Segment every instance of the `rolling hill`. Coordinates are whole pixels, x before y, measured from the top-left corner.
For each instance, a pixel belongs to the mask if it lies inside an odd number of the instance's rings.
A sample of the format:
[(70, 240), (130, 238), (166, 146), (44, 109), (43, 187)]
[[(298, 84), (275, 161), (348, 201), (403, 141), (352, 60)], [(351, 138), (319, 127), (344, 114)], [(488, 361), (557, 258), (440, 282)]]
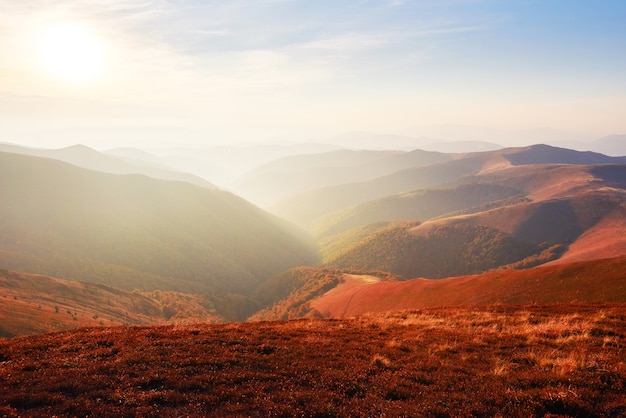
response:
[(442, 223), (426, 230), (421, 228), (413, 223), (392, 223), (389, 227), (378, 230), (364, 238), (337, 251), (327, 259), (325, 266), (344, 269), (358, 269), (388, 271), (406, 278), (420, 277), (441, 278), (466, 274), (473, 274), (516, 263), (528, 266), (552, 260), (560, 254), (560, 246), (554, 244), (534, 243), (523, 240), (492, 227), (465, 223)]
[(72, 329), (82, 327), (136, 325), (163, 325), (169, 323), (210, 323), (219, 322), (223, 320), (207, 302), (200, 296), (167, 291), (142, 292), (136, 291), (130, 292), (92, 283), (71, 281), (39, 275), (0, 270), (0, 338), (4, 338)]
[(115, 175), (86, 170), (54, 160), (0, 152), (0, 266), (7, 269), (49, 275), (66, 279), (94, 282), (124, 289), (167, 290), (207, 294), (214, 292), (250, 295), (259, 284), (286, 269), (299, 265), (315, 263), (316, 257), (312, 245), (305, 236), (295, 228), (228, 192), (200, 187), (184, 182), (158, 180), (138, 175)]
[(420, 150), (405, 151), (337, 150), (331, 152), (314, 154), (289, 156), (258, 167), (238, 179), (234, 184), (232, 188), (235, 193), (251, 201), (264, 207), (272, 205), (279, 201), (304, 192), (304, 191), (343, 184), (371, 180), (407, 168), (420, 167), (449, 160), (452, 158), (445, 154)]
[[(376, 161), (387, 170), (395, 164), (421, 165), (359, 184), (363, 204), (319, 218), (319, 214), (334, 206), (341, 206), (354, 199), (355, 183), (334, 186), (335, 197), (298, 209), (310, 220), (324, 220), (316, 225), (317, 245), (305, 232), (228, 192), (177, 181), (158, 180), (141, 175), (114, 175), (82, 169), (56, 160), (0, 152), (0, 268), (110, 286), (123, 291), (194, 293), (192, 304), (226, 320), (243, 320), (261, 310), (256, 317), (289, 319), (317, 312), (309, 303), (341, 285), (349, 274), (351, 288), (357, 289), (376, 280), (393, 281), (417, 278), (442, 279), (502, 269), (526, 269), (543, 264), (556, 265), (626, 256), (626, 165), (618, 158), (539, 145), (477, 153), (448, 155), (417, 152), (339, 152), (279, 160), (256, 171), (258, 175), (288, 170), (301, 173), (340, 165), (344, 159), (359, 156), (345, 167), (359, 170)], [(399, 193), (394, 192), (417, 184), (425, 187)], [(446, 162), (432, 162), (432, 158), (444, 158)], [(382, 198), (367, 200), (378, 193)]]
[(272, 212), (305, 228), (309, 228), (321, 216), (375, 199), (391, 195), (423, 188), (439, 187), (452, 182), (475, 172), (483, 166), (483, 162), (477, 159), (466, 159), (458, 161), (457, 160), (404, 170), (368, 181), (332, 186), (309, 191), (286, 199), (268, 208)]
[[(379, 274), (357, 273), (353, 274), (335, 269), (335, 286), (330, 286), (321, 294), (309, 294), (305, 301), (298, 290), (253, 316), (252, 320), (272, 320), (305, 317), (344, 318), (389, 312), (439, 307), (474, 307), (498, 304), (509, 305), (584, 302), (626, 302), (626, 257), (585, 261), (555, 266), (543, 266), (522, 270), (498, 270), (476, 275), (454, 277), (436, 280), (419, 278), (401, 281), (385, 279)], [(307, 288), (315, 288), (316, 272), (309, 272)]]
[(145, 158), (130, 158), (117, 155), (102, 153), (83, 145), (75, 145), (58, 149), (46, 149), (30, 148), (9, 144), (0, 143), (0, 152), (8, 152), (58, 160), (83, 168), (91, 170), (114, 174), (140, 174), (157, 179), (182, 181), (208, 188), (216, 188), (210, 182), (194, 175), (173, 169), (158, 163), (153, 159), (149, 161)]
[[(524, 268), (555, 260), (566, 253), (568, 258), (574, 260), (601, 258), (626, 254), (626, 242), (623, 237), (626, 233), (626, 193), (621, 190), (601, 190), (537, 202), (525, 202), (465, 215), (442, 217), (419, 224), (415, 222), (393, 223), (384, 228), (373, 229), (367, 235), (349, 231), (323, 240), (322, 253), (327, 266), (339, 268), (356, 268), (388, 271), (406, 278), (420, 277), (439, 278), (484, 272), (490, 269), (506, 266)], [(590, 243), (604, 237), (602, 241), (590, 248)]]
[(316, 237), (324, 237), (343, 232), (355, 227), (364, 226), (372, 223), (408, 220), (424, 220), (460, 211), (483, 211), (493, 207), (503, 206), (525, 201), (525, 194), (518, 190), (493, 184), (479, 184), (475, 183), (444, 189), (426, 189), (390, 196), (364, 203), (360, 205), (322, 217), (311, 229)]
[[(565, 170), (578, 166), (596, 164), (624, 164), (626, 157), (610, 157), (595, 153), (576, 151), (542, 145), (535, 145), (530, 147), (510, 148), (493, 151), (477, 153), (457, 154), (453, 160), (420, 167), (401, 169), (393, 173), (372, 180), (326, 187), (304, 192), (286, 199), (270, 207), (269, 210), (308, 229), (315, 225), (323, 216), (380, 198), (403, 193), (413, 192), (420, 189), (443, 188), (465, 184), (499, 181), (498, 185), (523, 191), (531, 183), (523, 177), (529, 173), (534, 173), (534, 182), (541, 183), (545, 177), (554, 180), (554, 176), (545, 176), (551, 169), (558, 168)], [(552, 183), (558, 194), (563, 195), (562, 185)]]

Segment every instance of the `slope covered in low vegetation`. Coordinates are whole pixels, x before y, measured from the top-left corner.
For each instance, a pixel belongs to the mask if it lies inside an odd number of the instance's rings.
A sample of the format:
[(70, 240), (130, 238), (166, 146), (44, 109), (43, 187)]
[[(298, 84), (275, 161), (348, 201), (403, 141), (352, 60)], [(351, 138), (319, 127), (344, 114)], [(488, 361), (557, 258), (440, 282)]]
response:
[(446, 189), (428, 189), (390, 196), (368, 202), (340, 212), (331, 214), (320, 219), (311, 229), (316, 237), (325, 237), (346, 231), (353, 228), (379, 222), (402, 221), (408, 220), (421, 221), (448, 214), (459, 213), (481, 212), (495, 207), (506, 206), (526, 201), (523, 193), (512, 188), (491, 184), (478, 184), (474, 183)]
[(562, 265), (543, 266), (522, 270), (499, 270), (477, 275), (454, 277), (436, 280), (428, 279), (414, 279), (406, 281), (371, 283), (359, 288), (352, 288), (339, 285), (330, 292), (308, 301), (313, 315), (329, 318), (339, 318), (410, 309), (447, 306), (481, 306), (493, 304), (503, 304), (507, 305), (585, 302), (593, 303), (602, 302), (626, 302), (626, 258), (621, 258), (585, 261)]
[(234, 324), (155, 327), (95, 328), (0, 341), (0, 415), (9, 417), (28, 416), (319, 416), (348, 417), (393, 416), (556, 416), (617, 417), (626, 414), (626, 367), (622, 350), (626, 343), (626, 306), (622, 304), (569, 304), (559, 305), (495, 306), (476, 309), (427, 309), (341, 320), (306, 320)]
[(557, 256), (557, 248), (549, 248), (519, 239), (490, 227), (460, 223), (444, 224), (431, 229), (426, 233), (416, 235), (411, 232), (415, 224), (411, 223), (400, 224), (396, 223), (385, 229), (380, 230), (355, 243), (327, 261), (327, 265), (338, 268), (374, 270), (388, 271), (408, 279), (417, 277), (438, 278), (478, 273), (502, 266), (520, 262), (531, 257), (538, 263), (548, 261)]
[(255, 299), (260, 302), (261, 309), (249, 318), (249, 320), (284, 320), (312, 316), (316, 316), (316, 310), (310, 305), (311, 301), (322, 296), (345, 281), (347, 276), (355, 275), (372, 277), (379, 281), (396, 281), (398, 277), (388, 272), (374, 271), (360, 271), (329, 268), (299, 267), (290, 270), (266, 282), (259, 287)]
[(70, 281), (44, 276), (0, 270), (0, 338), (7, 338), (91, 326), (140, 325), (155, 325), (171, 323), (219, 322), (223, 320), (207, 300), (199, 295), (183, 294), (171, 291), (135, 292), (125, 291), (91, 283)]

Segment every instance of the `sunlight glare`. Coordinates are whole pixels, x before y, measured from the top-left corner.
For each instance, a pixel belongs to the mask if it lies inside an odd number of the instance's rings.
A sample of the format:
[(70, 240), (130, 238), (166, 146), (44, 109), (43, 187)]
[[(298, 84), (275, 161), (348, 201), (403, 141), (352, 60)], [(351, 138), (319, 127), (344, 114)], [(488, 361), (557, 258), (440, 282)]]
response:
[(61, 23), (46, 27), (41, 33), (39, 44), (39, 53), (42, 67), (47, 73), (66, 80), (76, 82), (86, 81), (94, 78), (102, 71), (104, 54), (103, 44), (85, 27), (76, 23)]

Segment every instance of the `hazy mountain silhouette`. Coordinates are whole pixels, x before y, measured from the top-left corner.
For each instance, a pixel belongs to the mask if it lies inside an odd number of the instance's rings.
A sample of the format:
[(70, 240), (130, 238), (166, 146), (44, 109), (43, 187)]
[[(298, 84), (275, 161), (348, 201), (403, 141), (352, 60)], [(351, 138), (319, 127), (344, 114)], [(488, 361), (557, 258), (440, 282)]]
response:
[[(428, 188), (441, 188), (447, 186), (490, 181), (490, 179), (521, 178), (526, 171), (532, 172), (536, 169), (546, 170), (542, 165), (549, 164), (555, 165), (562, 164), (576, 165), (606, 163), (626, 162), (626, 157), (611, 157), (596, 153), (575, 151), (543, 145), (537, 145), (529, 147), (511, 148), (487, 152), (461, 154), (453, 160), (419, 167), (398, 170), (394, 173), (371, 180), (321, 188), (302, 193), (283, 200), (268, 208), (273, 212), (306, 228), (310, 228), (324, 215), (387, 196)], [(504, 181), (501, 185), (523, 190), (520, 185), (512, 186)], [(522, 166), (530, 166), (537, 166), (533, 170)], [(540, 177), (536, 182), (542, 182)]]
[(152, 161), (148, 163), (135, 158), (132, 160), (102, 153), (83, 145), (76, 145), (59, 149), (41, 149), (29, 148), (8, 144), (0, 144), (0, 152), (9, 152), (26, 155), (49, 158), (69, 163), (82, 168), (114, 174), (142, 174), (156, 179), (184, 181), (204, 187), (211, 188), (216, 187), (206, 180), (191, 174), (169, 168)]
[(339, 150), (331, 152), (308, 155), (302, 155), (286, 157), (261, 166), (243, 176), (233, 185), (233, 189), (236, 193), (249, 200), (262, 206), (270, 205), (276, 202), (307, 190), (313, 190), (323, 187), (360, 181), (365, 181), (389, 174), (405, 168), (426, 166), (431, 164), (451, 160), (450, 156), (440, 153), (417, 150), (408, 152), (400, 151)]
[(605, 137), (601, 138), (591, 143), (591, 146), (594, 151), (613, 156), (622, 156), (626, 155), (626, 135), (612, 135)]
[(305, 236), (286, 223), (228, 192), (200, 187), (184, 182), (158, 180), (138, 175), (115, 175), (86, 170), (54, 160), (0, 152), (0, 265), (13, 270), (45, 274), (63, 278), (97, 282), (126, 289), (165, 289), (203, 293), (212, 292), (251, 293), (258, 284), (289, 267), (315, 262), (315, 254)]

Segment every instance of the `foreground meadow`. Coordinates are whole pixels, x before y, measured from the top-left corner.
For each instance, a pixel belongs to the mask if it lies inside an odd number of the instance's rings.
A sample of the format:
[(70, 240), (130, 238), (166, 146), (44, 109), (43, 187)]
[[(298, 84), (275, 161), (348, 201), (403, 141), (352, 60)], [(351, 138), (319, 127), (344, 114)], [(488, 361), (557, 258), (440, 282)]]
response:
[(7, 416), (298, 416), (309, 417), (424, 416), (431, 417), (458, 416), (624, 416), (626, 412), (626, 304), (561, 304), (557, 305), (499, 306), (469, 309), (431, 309), (336, 320), (311, 320), (184, 326), (91, 328), (0, 341), (0, 415)]

